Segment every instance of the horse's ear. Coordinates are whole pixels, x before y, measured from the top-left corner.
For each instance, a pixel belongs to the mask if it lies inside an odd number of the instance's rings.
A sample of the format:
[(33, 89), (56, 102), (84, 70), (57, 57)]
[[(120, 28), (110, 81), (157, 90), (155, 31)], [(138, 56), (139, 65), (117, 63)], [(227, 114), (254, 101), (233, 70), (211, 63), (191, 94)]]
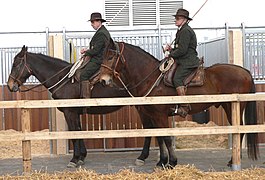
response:
[(22, 51), (27, 52), (28, 48), (27, 46), (23, 45), (21, 52)]

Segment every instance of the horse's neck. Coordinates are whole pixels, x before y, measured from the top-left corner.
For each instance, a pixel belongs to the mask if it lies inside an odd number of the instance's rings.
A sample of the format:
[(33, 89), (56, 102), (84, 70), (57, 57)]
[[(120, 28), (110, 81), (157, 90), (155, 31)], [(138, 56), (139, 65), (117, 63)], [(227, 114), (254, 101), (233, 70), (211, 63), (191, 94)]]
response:
[(123, 75), (128, 76), (130, 80), (129, 84), (133, 86), (137, 85), (144, 87), (144, 91), (154, 85), (146, 82), (155, 82), (156, 78), (158, 78), (160, 72), (158, 69), (159, 63), (160, 62), (146, 52), (142, 52), (138, 49), (133, 49), (137, 47), (129, 47), (130, 51), (127, 52), (130, 52), (126, 54), (125, 60), (128, 64), (127, 69), (128, 72)]
[(68, 66), (67, 63), (58, 62), (60, 61), (58, 59), (43, 55), (31, 53), (30, 58), (27, 60), (29, 64), (33, 74), (40, 82), (40, 83), (44, 82), (43, 86), (44, 85), (47, 88), (53, 85), (58, 82), (63, 75), (67, 73), (67, 71), (65, 68)]

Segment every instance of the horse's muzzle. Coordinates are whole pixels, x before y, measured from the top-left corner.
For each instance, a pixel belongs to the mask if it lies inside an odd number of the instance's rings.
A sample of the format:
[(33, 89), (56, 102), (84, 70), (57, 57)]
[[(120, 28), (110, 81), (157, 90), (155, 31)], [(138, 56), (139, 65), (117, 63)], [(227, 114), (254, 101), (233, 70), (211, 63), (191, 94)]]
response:
[(111, 77), (107, 75), (102, 75), (100, 78), (100, 83), (101, 83), (106, 86), (112, 86), (113, 81)]
[(7, 88), (8, 86), (9, 91), (14, 92), (20, 91), (19, 90), (19, 86), (13, 79), (9, 78), (7, 84)]

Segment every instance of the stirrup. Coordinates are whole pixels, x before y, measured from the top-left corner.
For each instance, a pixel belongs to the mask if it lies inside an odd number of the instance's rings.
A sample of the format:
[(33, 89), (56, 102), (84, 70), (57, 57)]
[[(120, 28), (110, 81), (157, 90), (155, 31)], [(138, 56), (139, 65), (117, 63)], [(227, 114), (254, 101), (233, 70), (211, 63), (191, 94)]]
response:
[(179, 106), (177, 104), (174, 114), (178, 115), (184, 118), (187, 116), (190, 109), (189, 105), (187, 108), (187, 110), (185, 107)]
[(174, 112), (174, 114), (177, 114), (178, 112), (179, 106), (177, 104)]

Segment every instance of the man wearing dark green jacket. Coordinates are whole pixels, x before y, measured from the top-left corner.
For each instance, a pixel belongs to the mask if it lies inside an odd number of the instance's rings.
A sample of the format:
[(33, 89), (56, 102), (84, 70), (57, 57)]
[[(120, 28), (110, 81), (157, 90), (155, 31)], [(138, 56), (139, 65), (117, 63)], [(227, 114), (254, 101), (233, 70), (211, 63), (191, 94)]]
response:
[(81, 87), (81, 96), (85, 98), (90, 96), (89, 81), (86, 81), (94, 74), (100, 69), (102, 61), (103, 61), (103, 53), (109, 42), (111, 37), (109, 32), (102, 23), (107, 21), (103, 19), (102, 18), (101, 14), (96, 12), (91, 14), (91, 17), (89, 21), (91, 21), (91, 25), (96, 31), (90, 42), (90, 46), (89, 49), (83, 49), (81, 50), (81, 54), (83, 54), (84, 58), (89, 61), (86, 65), (82, 70), (80, 75)]
[[(192, 20), (189, 16), (189, 12), (187, 10), (183, 9), (178, 9), (178, 10), (174, 16), (176, 20), (175, 22), (178, 27), (178, 32), (176, 33), (176, 37), (174, 41), (174, 47), (172, 48), (171, 49), (168, 45), (165, 50), (169, 50), (171, 52), (168, 56), (173, 58), (176, 62), (178, 66), (174, 76), (173, 82), (177, 92), (177, 95), (182, 96), (186, 95), (185, 94), (186, 89), (183, 82), (185, 78), (199, 66), (199, 58), (196, 56), (198, 55), (196, 50), (197, 46), (197, 40), (195, 32), (193, 30), (188, 24), (189, 21)], [(190, 105), (188, 104), (182, 104), (176, 108), (176, 109), (175, 113), (183, 117), (186, 117), (190, 109)]]

